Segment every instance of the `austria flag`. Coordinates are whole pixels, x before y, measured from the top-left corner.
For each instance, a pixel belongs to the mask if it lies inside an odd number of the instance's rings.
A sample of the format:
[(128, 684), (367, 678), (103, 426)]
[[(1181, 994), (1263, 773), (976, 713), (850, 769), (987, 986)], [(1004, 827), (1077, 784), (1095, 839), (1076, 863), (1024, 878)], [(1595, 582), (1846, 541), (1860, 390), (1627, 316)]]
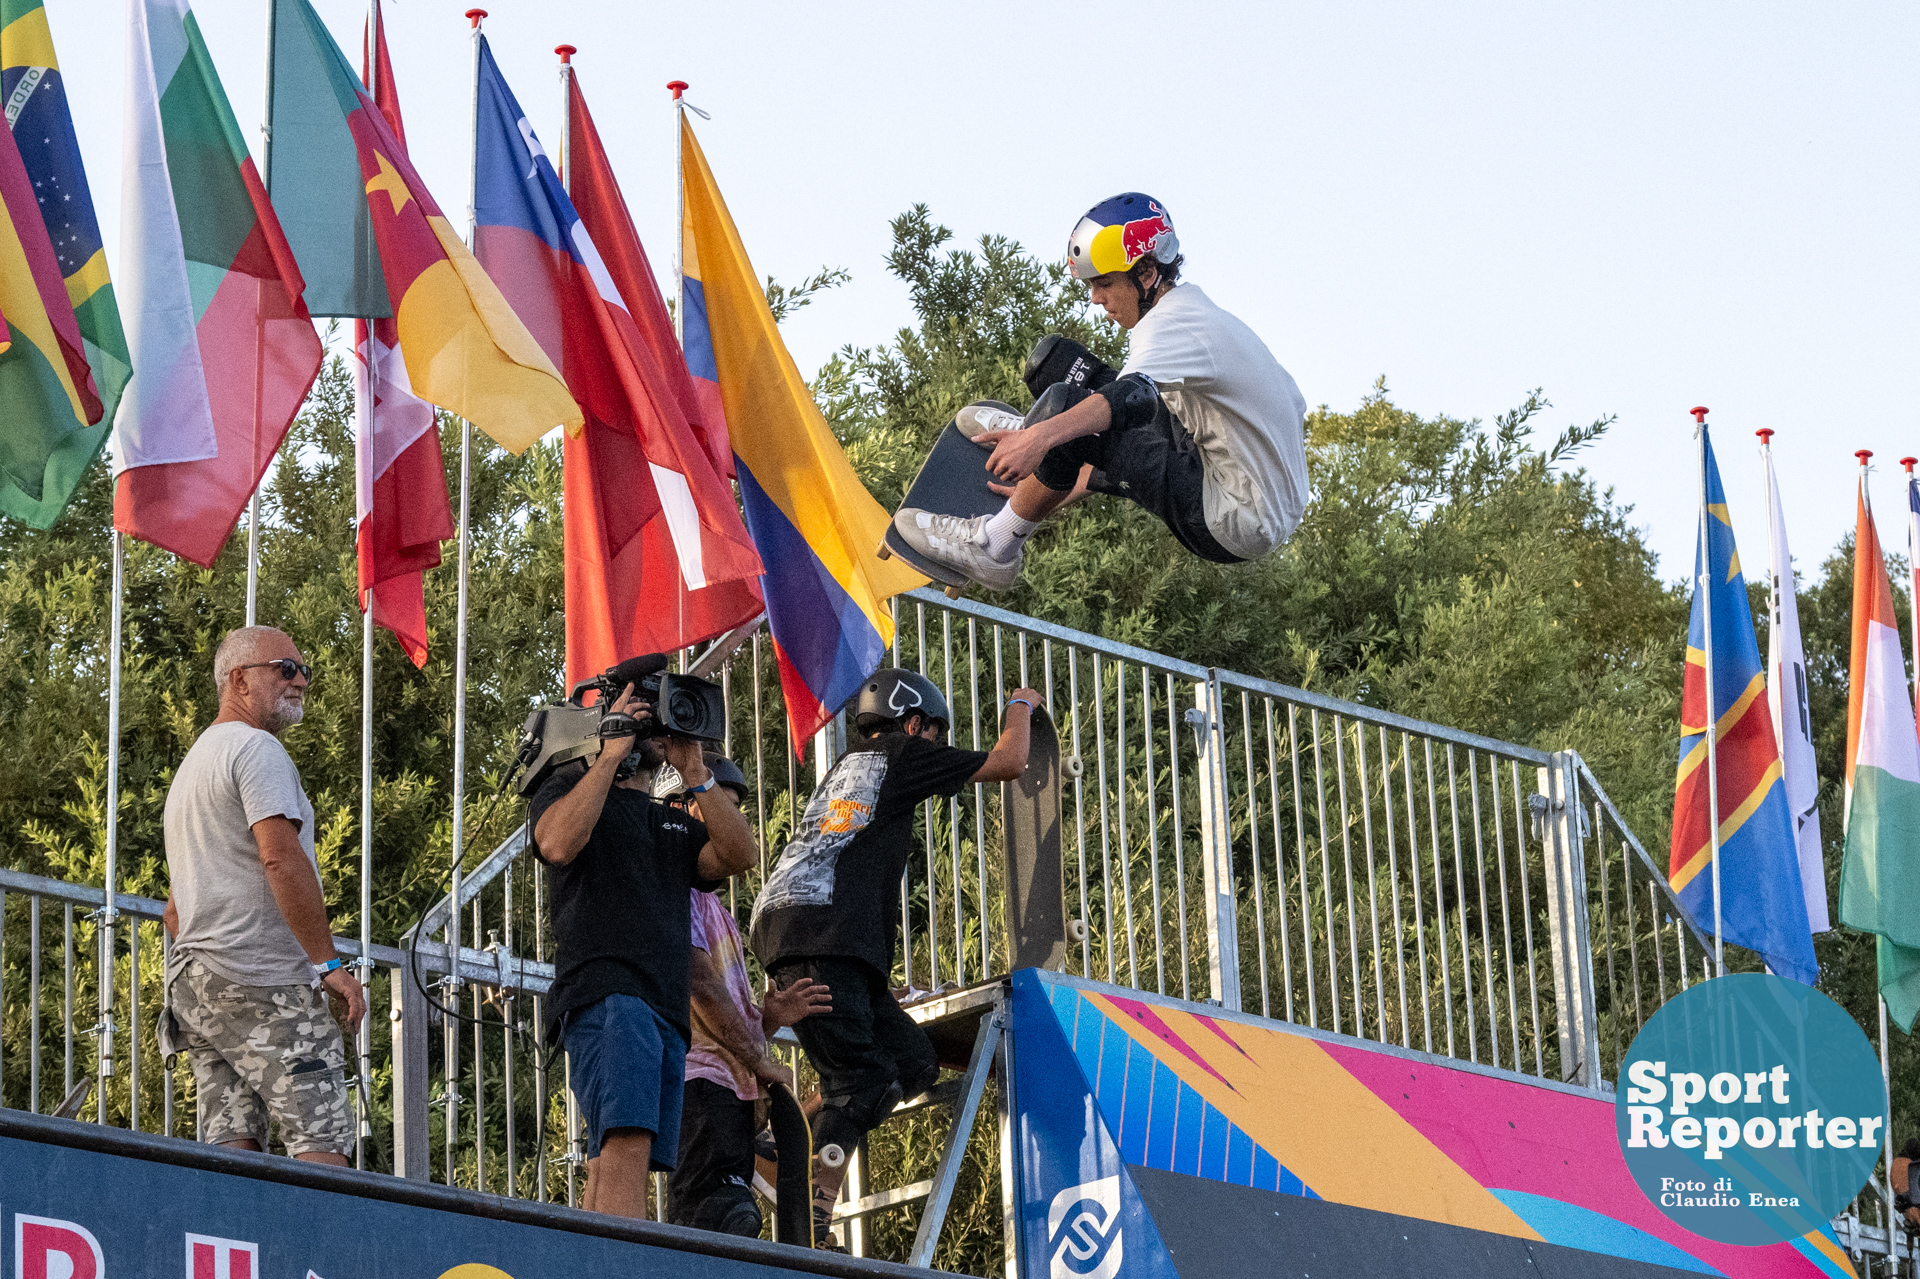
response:
[[(455, 536), (433, 406), (413, 395), (400, 346), (396, 317), (355, 320), (355, 419), (358, 582), (363, 608), (371, 597), (374, 622), (392, 631), (415, 666), (424, 667), (428, 656), (423, 571), (441, 564), (440, 541)], [(398, 140), (405, 145), (400, 109), (376, 2), (371, 15), (362, 78)]]
[(620, 278), (611, 273), (482, 39), (476, 165), (476, 256), (556, 366), (586, 414), (585, 426), (566, 446), (568, 681), (573, 682), (634, 654), (689, 646), (747, 621), (761, 611), (754, 581), (763, 570), (726, 480), (692, 424), (698, 413), (683, 359), (670, 339), (649, 341), (636, 315), (656, 330), (666, 314), (650, 272), (630, 270), (632, 258), (645, 264), (629, 222), (610, 250)]

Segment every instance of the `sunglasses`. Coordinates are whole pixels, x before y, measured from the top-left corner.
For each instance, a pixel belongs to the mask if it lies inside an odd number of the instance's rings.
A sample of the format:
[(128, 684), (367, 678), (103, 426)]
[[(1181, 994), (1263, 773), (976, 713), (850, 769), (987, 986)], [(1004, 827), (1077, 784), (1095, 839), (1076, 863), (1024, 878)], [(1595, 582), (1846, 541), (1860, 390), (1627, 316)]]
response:
[(248, 664), (235, 669), (248, 669), (260, 667), (276, 667), (283, 680), (290, 682), (298, 675), (311, 681), (313, 669), (310, 665), (287, 659), (276, 659), (271, 661)]

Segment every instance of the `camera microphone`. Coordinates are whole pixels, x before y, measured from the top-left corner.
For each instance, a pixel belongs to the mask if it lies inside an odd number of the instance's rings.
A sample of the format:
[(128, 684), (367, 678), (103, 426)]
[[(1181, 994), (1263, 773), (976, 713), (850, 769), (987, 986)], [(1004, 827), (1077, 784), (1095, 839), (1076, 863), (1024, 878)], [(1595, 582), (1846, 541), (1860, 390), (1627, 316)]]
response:
[(647, 677), (665, 671), (668, 665), (668, 659), (664, 654), (654, 653), (629, 658), (609, 668), (602, 677), (615, 696), (628, 685), (638, 685)]

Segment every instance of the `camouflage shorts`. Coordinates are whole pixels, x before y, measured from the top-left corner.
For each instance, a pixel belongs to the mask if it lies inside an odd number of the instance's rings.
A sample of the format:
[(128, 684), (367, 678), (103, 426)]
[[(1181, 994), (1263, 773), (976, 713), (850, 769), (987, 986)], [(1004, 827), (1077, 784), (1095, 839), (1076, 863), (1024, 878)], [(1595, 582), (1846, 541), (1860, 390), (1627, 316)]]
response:
[(348, 1153), (353, 1147), (353, 1128), (347, 1105), (344, 1038), (322, 991), (303, 986), (254, 987), (235, 984), (191, 959), (171, 984), (169, 998), (197, 1086), (197, 1110), (204, 1142), (225, 1143), (251, 1139), (266, 1150), (269, 1120), (276, 1122), (288, 1155), (316, 1152)]

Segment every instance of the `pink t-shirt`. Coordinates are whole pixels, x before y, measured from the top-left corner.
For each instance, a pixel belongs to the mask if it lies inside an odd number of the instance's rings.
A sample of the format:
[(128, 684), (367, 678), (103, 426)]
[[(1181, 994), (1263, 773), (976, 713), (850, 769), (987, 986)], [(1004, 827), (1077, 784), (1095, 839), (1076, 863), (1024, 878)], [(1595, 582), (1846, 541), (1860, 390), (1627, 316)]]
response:
[[(760, 1009), (755, 1004), (741, 937), (732, 913), (713, 894), (690, 889), (692, 947), (706, 951), (718, 970), (756, 1048), (765, 1048)], [(759, 1095), (758, 1081), (752, 1081), (750, 1090), (743, 1090), (729, 1064), (730, 1058), (718, 1043), (702, 1032), (696, 1018), (692, 1028), (692, 1040), (687, 1054), (685, 1074), (688, 1079), (699, 1078), (733, 1089), (742, 1100), (756, 1100)]]

